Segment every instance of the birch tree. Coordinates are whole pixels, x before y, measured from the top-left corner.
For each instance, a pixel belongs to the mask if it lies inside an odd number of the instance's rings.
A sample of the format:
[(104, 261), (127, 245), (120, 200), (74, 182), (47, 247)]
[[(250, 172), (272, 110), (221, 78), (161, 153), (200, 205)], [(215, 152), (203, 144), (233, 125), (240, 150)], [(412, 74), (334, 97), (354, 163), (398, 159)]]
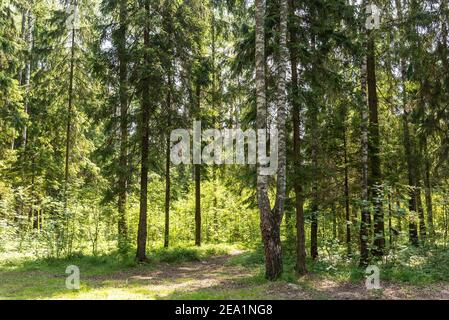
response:
[[(273, 209), (271, 206), (268, 194), (268, 177), (262, 174), (260, 165), (258, 165), (257, 172), (257, 196), (261, 222), (261, 230), (265, 256), (265, 277), (271, 280), (278, 278), (282, 273), (283, 269), (282, 258), (282, 250), (280, 236), (280, 225), (282, 221), (284, 210), (286, 186), (286, 135), (285, 129), (286, 111), (286, 87), (287, 49), (287, 25), (288, 9), (287, 0), (280, 0), (279, 50), (278, 57), (277, 99), (278, 103), (277, 108), (277, 125), (279, 145), (276, 200)], [(256, 80), (257, 129), (267, 132), (267, 110), (265, 80), (265, 1), (261, 0), (256, 0), (256, 42), (255, 46)]]

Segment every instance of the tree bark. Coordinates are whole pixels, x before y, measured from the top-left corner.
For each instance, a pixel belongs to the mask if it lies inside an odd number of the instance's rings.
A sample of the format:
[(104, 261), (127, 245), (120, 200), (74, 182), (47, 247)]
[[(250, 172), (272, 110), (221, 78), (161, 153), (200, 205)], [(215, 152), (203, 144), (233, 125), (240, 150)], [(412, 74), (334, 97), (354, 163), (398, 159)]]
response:
[(417, 204), (418, 213), (419, 225), (419, 235), (421, 242), (425, 242), (427, 234), (425, 222), (424, 212), (422, 203), (421, 194), (421, 189), (419, 179), (419, 175), (420, 171), (418, 167), (417, 170), (418, 176), (417, 174), (418, 185), (416, 190)]
[(391, 195), (392, 194), (388, 193), (388, 230), (389, 242), (389, 246), (392, 247), (392, 207), (391, 203), (392, 199), (391, 200)]
[[(313, 105), (310, 109), (311, 109), (310, 115), (311, 121), (311, 150), (312, 172), (313, 181), (312, 184), (311, 216), (311, 233), (310, 237), (311, 241), (310, 246), (311, 256), (313, 260), (316, 260), (318, 256), (318, 212), (319, 208), (318, 203), (318, 176), (317, 178), (318, 170), (318, 156), (317, 152), (318, 146), (318, 113), (317, 106)], [(312, 50), (315, 51), (315, 35), (312, 35)]]
[[(281, 272), (278, 267), (283, 265), (279, 257), (281, 253), (280, 243), (276, 243), (275, 239), (270, 239), (273, 234), (272, 227), (270, 201), (268, 195), (268, 184), (267, 177), (260, 174), (260, 165), (257, 166), (257, 197), (260, 214), (262, 239), (264, 245), (265, 263), (265, 276), (268, 278), (276, 278)], [(257, 124), (257, 129), (266, 131), (267, 127), (266, 93), (265, 68), (265, 0), (256, 0), (256, 31), (255, 38), (256, 88)]]
[[(311, 256), (314, 261), (318, 258), (318, 212), (319, 208), (318, 203), (318, 192), (317, 171), (318, 167), (317, 154), (317, 144), (316, 131), (317, 121), (315, 121), (313, 121), (312, 136), (312, 153), (311, 155), (312, 161), (313, 183), (312, 190), (311, 217)], [(315, 111), (313, 111), (314, 115), (313, 114), (314, 120), (317, 116)]]
[(201, 246), (201, 168), (199, 164), (195, 164), (194, 166), (195, 176), (195, 245), (197, 246)]
[(430, 175), (431, 167), (430, 158), (428, 152), (427, 143), (427, 139), (425, 139), (424, 143), (425, 171), (424, 179), (425, 187), (425, 197), (426, 205), (427, 221), (429, 237), (432, 238), (434, 237), (433, 213), (432, 194), (431, 178)]
[[(65, 165), (65, 185), (64, 192), (65, 206), (67, 206), (67, 195), (69, 180), (70, 149), (71, 145), (70, 143), (71, 135), (73, 100), (74, 73), (74, 66), (75, 42), (75, 38), (76, 30), (74, 24), (71, 31), (71, 48), (70, 59), (69, 90), (68, 95), (69, 93), (68, 101), (67, 116), (66, 139)], [(73, 5), (75, 9), (78, 1), (75, 0)]]
[[(143, 262), (147, 260), (146, 255), (147, 233), (147, 203), (148, 181), (148, 166), (149, 144), (149, 118), (151, 106), (150, 89), (150, 79), (148, 74), (142, 74), (142, 84), (141, 119), (141, 162), (140, 197), (140, 206), (138, 232), (137, 243), (137, 252), (136, 257), (139, 262)], [(144, 60), (143, 62), (146, 67), (149, 67), (150, 59), (148, 52), (150, 41), (149, 37), (150, 31), (147, 23), (144, 28), (143, 36), (145, 52), (144, 53)], [(146, 15), (149, 19), (150, 11), (149, 1), (147, 0), (144, 5)]]
[[(409, 240), (412, 245), (418, 246), (419, 242), (418, 235), (418, 230), (416, 218), (417, 211), (417, 202), (415, 186), (416, 186), (415, 179), (417, 178), (414, 173), (414, 155), (412, 147), (412, 143), (410, 134), (409, 125), (407, 105), (406, 76), (406, 65), (405, 61), (402, 57), (400, 60), (401, 75), (402, 89), (402, 97), (403, 113), (402, 117), (403, 127), (404, 148), (407, 165), (407, 172), (409, 188), (409, 209), (410, 213), (409, 222)], [(402, 6), (401, 0), (396, 0), (396, 4), (398, 17), (401, 21), (403, 19)]]
[[(301, 139), (300, 134), (301, 120), (300, 115), (301, 109), (299, 101), (298, 74), (297, 65), (298, 63), (297, 50), (294, 49), (297, 42), (296, 30), (292, 21), (289, 29), (290, 31), (290, 41), (289, 45), (291, 68), (292, 96), (293, 137), (294, 165), (294, 179), (293, 184), (295, 195), (296, 223), (296, 264), (295, 269), (298, 275), (302, 275), (307, 272), (306, 265), (306, 252), (305, 237), (304, 218), (303, 203), (302, 186), (300, 182), (301, 162)], [(290, 21), (294, 20), (295, 12), (295, 4), (294, 0), (289, 0), (290, 17)]]
[(369, 204), (368, 177), (368, 117), (366, 85), (367, 74), (366, 71), (366, 59), (364, 56), (363, 59), (361, 69), (361, 94), (362, 98), (361, 109), (361, 139), (362, 161), (362, 194), (361, 198), (362, 202), (361, 211), (360, 236), (360, 261), (359, 265), (362, 267), (367, 267), (369, 260), (369, 249), (368, 245), (369, 241), (370, 217)]
[(411, 244), (418, 247), (418, 233), (416, 219), (416, 215), (418, 211), (417, 204), (417, 195), (415, 185), (415, 178), (413, 172), (413, 162), (409, 129), (408, 118), (408, 114), (404, 109), (403, 121), (404, 143), (405, 152), (405, 156), (407, 160), (407, 169), (409, 188), (409, 209), (410, 213), (409, 230), (409, 239)]
[(369, 128), (368, 151), (370, 172), (369, 181), (369, 189), (371, 198), (374, 208), (374, 232), (373, 255), (382, 257), (385, 245), (384, 226), (384, 218), (382, 206), (382, 178), (380, 156), (380, 135), (378, 113), (378, 105), (376, 81), (375, 60), (375, 47), (374, 36), (368, 29), (367, 34), (368, 41), (367, 48), (367, 77), (368, 95), (369, 117)]
[[(277, 189), (275, 204), (272, 211), (268, 194), (268, 181), (266, 175), (261, 174), (261, 165), (257, 165), (257, 196), (261, 219), (261, 227), (262, 239), (264, 244), (266, 276), (267, 279), (273, 280), (277, 278), (281, 275), (283, 270), (282, 255), (282, 250), (280, 238), (280, 225), (282, 221), (284, 210), (286, 187), (286, 135), (285, 130), (286, 108), (286, 86), (287, 50), (286, 44), (287, 32), (287, 23), (288, 9), (287, 0), (280, 0), (280, 29), (278, 62), (278, 78), (277, 95), (278, 103), (277, 122), (279, 150), (278, 158)], [(267, 117), (265, 83), (265, 2), (262, 0), (256, 0), (256, 48), (255, 52), (256, 70), (256, 82), (257, 130), (267, 131)]]
[[(170, 132), (167, 132), (166, 145), (166, 157), (165, 162), (166, 160), (165, 177), (166, 182), (165, 195), (165, 220), (164, 241), (164, 247), (168, 248), (169, 244), (169, 237), (170, 215), (170, 191), (171, 187), (170, 170)], [(169, 91), (167, 94), (167, 112), (168, 110), (167, 119), (167, 128), (170, 128), (171, 124), (170, 118), (171, 104), (171, 80), (169, 80)]]
[[(214, 4), (211, 0), (211, 27), (212, 65), (212, 83), (211, 104), (213, 116), (212, 122), (215, 129), (217, 126), (217, 119), (216, 114), (221, 112), (217, 108), (217, 79), (216, 56), (216, 24), (215, 19)], [(217, 205), (217, 169), (215, 163), (212, 166), (212, 173), (213, 195), (213, 223), (212, 221), (213, 229), (213, 239), (215, 243), (217, 240), (219, 225), (218, 226)]]
[(120, 26), (118, 32), (118, 46), (119, 72), (119, 92), (120, 114), (120, 156), (119, 163), (120, 165), (119, 172), (118, 216), (118, 233), (119, 249), (125, 249), (127, 245), (127, 221), (126, 216), (128, 177), (128, 116), (128, 71), (126, 47), (127, 17), (127, 10), (126, 6), (127, 0), (121, 0), (119, 6), (119, 22)]
[(332, 240), (336, 241), (338, 237), (337, 228), (337, 222), (338, 224), (337, 218), (337, 214), (336, 209), (335, 202), (332, 202), (331, 206), (332, 216)]
[(349, 179), (348, 166), (347, 145), (346, 128), (344, 123), (343, 137), (344, 157), (344, 186), (345, 208), (346, 230), (346, 237), (347, 255), (349, 258), (352, 254), (351, 241), (351, 222), (349, 194)]
[(165, 218), (164, 241), (164, 246), (166, 249), (169, 245), (170, 223), (170, 198), (171, 188), (170, 165), (170, 137), (171, 123), (172, 101), (172, 67), (174, 56), (173, 29), (172, 13), (168, 11), (168, 15), (169, 16), (165, 17), (168, 40), (168, 51), (167, 74), (167, 87), (168, 87), (166, 104), (167, 110), (166, 154), (165, 181)]
[[(24, 38), (27, 50), (26, 63), (23, 77), (23, 81), (21, 84), (25, 87), (24, 110), (25, 114), (29, 115), (29, 102), (30, 88), (31, 74), (32, 60), (33, 38), (33, 18), (31, 8), (26, 9), (26, 17), (25, 15), (26, 22)], [(23, 163), (27, 163), (27, 157), (28, 149), (27, 151), (28, 141), (28, 126), (26, 122), (25, 123), (22, 134), (23, 159)]]
[(401, 206), (399, 198), (399, 191), (396, 191), (396, 203), (397, 211), (396, 209), (397, 217), (397, 228), (399, 233), (402, 232), (402, 223), (400, 211), (401, 211)]
[(407, 165), (407, 172), (409, 188), (409, 209), (410, 213), (409, 226), (409, 239), (411, 244), (415, 246), (419, 245), (418, 228), (416, 218), (419, 212), (418, 197), (420, 194), (417, 182), (416, 158), (414, 150), (414, 145), (412, 141), (412, 137), (409, 126), (409, 113), (407, 104), (408, 102), (405, 81), (406, 83), (406, 67), (405, 62), (402, 58), (401, 61), (402, 92), (403, 116), (402, 115), (403, 125), (403, 130), (404, 148)]
[[(194, 168), (195, 190), (195, 246), (201, 246), (201, 223), (202, 225), (201, 218), (201, 164), (194, 164)], [(201, 87), (199, 83), (197, 83), (196, 90), (197, 113), (200, 114), (201, 102)]]

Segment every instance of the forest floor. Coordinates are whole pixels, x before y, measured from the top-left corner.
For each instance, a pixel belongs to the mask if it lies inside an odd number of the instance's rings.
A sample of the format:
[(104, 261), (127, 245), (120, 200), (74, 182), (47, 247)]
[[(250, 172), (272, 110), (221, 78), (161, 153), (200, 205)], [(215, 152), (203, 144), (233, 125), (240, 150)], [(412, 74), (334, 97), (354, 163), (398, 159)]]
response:
[[(312, 272), (305, 276), (296, 279), (293, 273), (288, 273), (281, 280), (273, 282), (266, 281), (263, 276), (263, 266), (260, 262), (260, 256), (253, 252), (233, 248), (224, 250), (209, 249), (199, 254), (195, 251), (174, 251), (170, 256), (156, 256), (147, 264), (139, 265), (131, 263), (114, 264), (109, 256), (101, 257), (83, 257), (73, 260), (29, 261), (5, 260), (0, 265), (0, 299), (449, 299), (449, 281), (434, 281), (430, 283), (414, 284), (381, 279), (381, 290), (366, 290), (363, 276), (343, 277), (337, 273), (321, 272)], [(80, 269), (81, 286), (79, 290), (68, 290), (65, 286), (65, 267), (70, 264), (78, 265)]]

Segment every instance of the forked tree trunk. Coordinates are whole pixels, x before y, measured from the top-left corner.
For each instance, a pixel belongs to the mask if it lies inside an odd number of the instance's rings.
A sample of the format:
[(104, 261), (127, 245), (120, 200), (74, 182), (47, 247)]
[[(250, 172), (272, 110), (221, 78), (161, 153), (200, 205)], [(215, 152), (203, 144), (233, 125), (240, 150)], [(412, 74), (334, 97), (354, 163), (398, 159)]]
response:
[[(278, 158), (277, 187), (276, 200), (272, 211), (268, 194), (268, 180), (266, 175), (261, 174), (262, 168), (260, 164), (257, 167), (257, 196), (261, 219), (261, 230), (264, 247), (265, 256), (266, 278), (272, 280), (277, 278), (281, 275), (283, 270), (282, 257), (282, 250), (280, 236), (280, 227), (284, 210), (286, 186), (286, 135), (285, 130), (286, 108), (286, 84), (287, 50), (286, 44), (288, 7), (287, 0), (280, 0), (280, 27), (278, 63), (278, 77), (277, 98), (279, 103), (277, 116), (278, 138), (279, 149)], [(256, 0), (256, 48), (255, 52), (256, 70), (256, 82), (257, 130), (267, 131), (267, 120), (265, 80), (265, 1), (261, 0)]]

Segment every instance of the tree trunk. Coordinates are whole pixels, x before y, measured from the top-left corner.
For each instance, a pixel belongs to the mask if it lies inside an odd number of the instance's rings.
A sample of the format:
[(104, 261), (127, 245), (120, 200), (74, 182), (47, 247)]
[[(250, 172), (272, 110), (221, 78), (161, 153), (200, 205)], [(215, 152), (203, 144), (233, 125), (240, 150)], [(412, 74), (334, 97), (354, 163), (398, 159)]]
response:
[[(147, 260), (146, 255), (147, 229), (147, 209), (148, 175), (148, 164), (149, 142), (149, 119), (151, 104), (150, 91), (150, 80), (148, 74), (142, 74), (142, 84), (141, 121), (141, 164), (140, 199), (140, 206), (138, 232), (137, 243), (137, 252), (136, 256), (138, 261), (142, 262)], [(143, 37), (145, 49), (148, 49), (144, 53), (144, 59), (143, 63), (147, 66), (150, 64), (148, 51), (150, 46), (149, 39), (150, 30), (148, 24), (147, 24), (144, 29)], [(148, 18), (150, 14), (149, 0), (145, 1), (145, 13)]]
[[(426, 229), (424, 213), (421, 196), (421, 189), (420, 184), (418, 181), (418, 185), (416, 190), (417, 204), (418, 213), (419, 225), (419, 235), (421, 242), (425, 242), (426, 238)], [(417, 180), (419, 181), (419, 169), (416, 170), (418, 171)]]
[(118, 32), (118, 48), (119, 70), (119, 89), (120, 111), (120, 155), (119, 164), (120, 162), (119, 177), (118, 212), (118, 233), (119, 249), (121, 250), (126, 248), (127, 244), (127, 230), (126, 209), (127, 203), (128, 169), (128, 80), (126, 44), (126, 36), (127, 24), (126, 26), (127, 15), (126, 0), (121, 0), (119, 6), (119, 19), (120, 26)]
[(201, 168), (199, 164), (195, 164), (194, 166), (195, 178), (195, 245), (197, 246), (201, 246)]
[[(408, 120), (408, 114), (404, 109), (403, 122), (404, 142), (405, 152), (405, 156), (407, 160), (407, 169), (409, 188), (409, 209), (410, 213), (409, 230), (409, 240), (414, 246), (418, 246), (418, 233), (416, 220), (417, 208), (417, 201), (415, 185), (415, 178), (413, 172), (413, 162), (409, 129)], [(404, 102), (404, 108), (406, 105), (404, 100)]]
[(376, 81), (375, 60), (375, 49), (374, 36), (368, 29), (367, 34), (368, 41), (367, 48), (367, 77), (368, 95), (369, 117), (369, 129), (368, 150), (370, 171), (369, 184), (369, 188), (374, 209), (374, 232), (373, 255), (378, 256), (382, 256), (385, 245), (384, 228), (384, 218), (382, 206), (382, 181), (380, 157), (380, 135), (378, 115), (378, 105)]
[[(194, 168), (195, 190), (195, 246), (201, 246), (201, 224), (202, 226), (201, 217), (201, 164), (194, 164)], [(201, 86), (197, 82), (196, 89), (197, 115), (200, 115), (201, 105)]]
[[(65, 165), (65, 185), (64, 192), (65, 206), (67, 206), (67, 195), (69, 180), (70, 149), (71, 145), (70, 143), (71, 135), (73, 101), (74, 71), (74, 66), (75, 60), (74, 62), (75, 46), (75, 36), (76, 30), (74, 24), (71, 31), (71, 50), (70, 59), (69, 90), (68, 95), (69, 93), (68, 101), (67, 116), (66, 139)], [(75, 10), (78, 2), (74, 1), (73, 10)]]
[(399, 198), (399, 191), (396, 191), (396, 198), (397, 216), (397, 226), (399, 234), (401, 231), (402, 233), (402, 221), (400, 212), (401, 210), (401, 206)]
[[(282, 257), (282, 250), (280, 238), (280, 227), (284, 211), (286, 188), (286, 134), (285, 130), (286, 110), (286, 86), (287, 50), (286, 44), (288, 7), (287, 0), (280, 0), (280, 27), (278, 65), (278, 75), (277, 98), (279, 103), (277, 117), (278, 140), (279, 145), (277, 183), (277, 190), (275, 204), (272, 211), (268, 194), (268, 181), (267, 176), (262, 174), (260, 163), (257, 167), (257, 196), (261, 219), (261, 228), (262, 238), (264, 245), (265, 256), (266, 278), (272, 280), (276, 279), (281, 275), (283, 270)], [(263, 0), (256, 0), (256, 48), (255, 52), (256, 70), (256, 83), (257, 129), (266, 132), (267, 128), (267, 119), (265, 81), (265, 4)]]
[[(280, 244), (274, 239), (270, 239), (273, 235), (272, 226), (270, 201), (268, 195), (268, 185), (267, 176), (260, 174), (261, 169), (259, 164), (257, 167), (257, 197), (260, 214), (261, 224), (260, 223), (263, 245), (264, 243), (265, 267), (265, 277), (273, 279), (281, 274), (282, 266), (282, 261), (279, 257), (281, 253)], [(257, 117), (257, 129), (266, 131), (267, 127), (266, 93), (265, 68), (265, 0), (255, 0), (256, 8), (255, 52), (256, 74), (256, 95)]]
[[(311, 203), (311, 217), (310, 240), (310, 252), (312, 260), (316, 260), (318, 256), (318, 212), (319, 208), (318, 203), (318, 176), (317, 178), (318, 170), (318, 155), (317, 151), (318, 147), (318, 107), (315, 102), (315, 104), (309, 107), (310, 112), (311, 132), (311, 152), (312, 172), (312, 176), (313, 182), (312, 181)], [(316, 46), (315, 41), (316, 43), (315, 35), (311, 35), (311, 48), (313, 52), (315, 52)]]
[[(25, 186), (27, 183), (27, 169), (29, 169), (28, 162), (29, 137), (28, 124), (31, 117), (29, 107), (29, 103), (32, 61), (33, 39), (33, 18), (31, 8), (27, 8), (22, 15), (22, 37), (26, 46), (25, 69), (19, 73), (20, 85), (24, 87), (25, 94), (24, 99), (24, 113), (29, 117), (24, 122), (21, 141), (21, 173), (22, 184)], [(34, 200), (33, 199), (28, 210), (28, 217), (31, 221), (33, 213), (33, 204)], [(34, 198), (34, 181), (32, 181), (31, 193), (31, 197)], [(28, 204), (21, 202), (21, 211), (22, 213), (27, 209), (23, 208)], [(33, 175), (32, 180), (34, 180), (34, 168), (32, 174)], [(32, 162), (34, 167), (34, 156)]]
[(166, 26), (168, 37), (169, 50), (168, 54), (167, 75), (167, 85), (168, 87), (166, 104), (167, 110), (166, 154), (165, 183), (166, 181), (165, 196), (165, 218), (164, 241), (164, 246), (166, 249), (169, 245), (170, 223), (170, 198), (171, 188), (170, 165), (170, 137), (171, 123), (172, 101), (172, 66), (174, 58), (173, 51), (174, 53), (173, 32), (173, 23), (171, 13), (170, 11), (165, 19), (166, 21)]
[(318, 203), (319, 201), (318, 196), (318, 165), (317, 150), (318, 146), (317, 129), (318, 123), (317, 114), (317, 110), (313, 109), (311, 117), (312, 117), (312, 143), (311, 147), (312, 169), (313, 183), (312, 187), (311, 220), (311, 256), (313, 260), (317, 259), (318, 255), (318, 212), (319, 208)]
[[(26, 35), (27, 17), (27, 10), (23, 8), (22, 7), (21, 26), (21, 38), (25, 43), (26, 41)], [(21, 68), (19, 68), (18, 73), (18, 81), (19, 85), (22, 85), (23, 83), (23, 74), (24, 70)]]
[(415, 175), (416, 171), (415, 167), (415, 160), (409, 126), (407, 103), (407, 95), (405, 82), (406, 80), (406, 68), (405, 61), (401, 58), (401, 63), (402, 91), (403, 117), (402, 115), (403, 125), (404, 148), (407, 165), (407, 172), (409, 188), (409, 209), (410, 213), (409, 224), (409, 239), (411, 244), (418, 247), (418, 229), (416, 220), (416, 216), (418, 212), (416, 181), (417, 177)]
[(274, 260), (279, 262), (274, 265), (273, 274), (281, 274), (283, 270), (282, 261), (282, 250), (280, 236), (280, 227), (285, 209), (286, 189), (286, 139), (286, 115), (287, 99), (286, 80), (288, 60), (287, 40), (288, 20), (288, 4), (287, 0), (280, 0), (279, 53), (277, 83), (277, 98), (278, 102), (277, 117), (278, 143), (279, 147), (278, 154), (277, 188), (275, 204), (272, 211), (273, 221), (273, 242), (275, 245), (273, 252), (275, 256)]
[(349, 194), (349, 177), (348, 168), (347, 145), (346, 128), (344, 124), (343, 138), (344, 146), (343, 144), (344, 150), (344, 174), (345, 178), (344, 185), (345, 209), (346, 229), (346, 237), (347, 255), (349, 258), (352, 254), (351, 241), (351, 222)]
[[(169, 224), (170, 212), (170, 191), (171, 187), (170, 172), (170, 132), (167, 132), (166, 147), (166, 159), (165, 178), (166, 182), (165, 195), (165, 219), (164, 242), (164, 247), (168, 248), (169, 244), (169, 230), (170, 222)], [(167, 108), (168, 112), (167, 119), (167, 128), (170, 128), (171, 124), (170, 118), (171, 104), (171, 80), (169, 80), (169, 91), (167, 94)]]
[[(301, 123), (300, 112), (301, 112), (299, 100), (298, 75), (297, 65), (298, 63), (297, 50), (294, 49), (297, 42), (296, 30), (293, 23), (290, 24), (290, 44), (289, 48), (290, 52), (292, 92), (292, 100), (293, 134), (294, 168), (294, 179), (293, 184), (295, 195), (296, 223), (296, 264), (295, 269), (298, 275), (302, 275), (307, 272), (306, 265), (306, 252), (305, 239), (304, 218), (303, 203), (302, 186), (300, 182), (301, 162), (301, 142), (300, 131)], [(290, 18), (291, 22), (295, 15), (295, 4), (294, 0), (289, 0)]]
[(440, 9), (441, 8), (447, 9), (446, 10), (446, 14), (444, 14), (443, 10), (439, 11), (441, 12), (441, 40), (440, 44), (444, 50), (440, 50), (441, 54), (442, 54), (441, 59), (443, 63), (444, 67), (445, 70), (449, 70), (449, 60), (447, 56), (448, 48), (447, 42), (448, 36), (448, 15), (447, 11), (448, 5), (448, 1), (446, 0), (442, 0)]
[[(409, 187), (409, 209), (410, 213), (409, 222), (409, 240), (412, 245), (418, 246), (419, 242), (418, 235), (418, 231), (416, 215), (418, 214), (417, 189), (416, 178), (417, 180), (415, 164), (416, 160), (409, 127), (409, 115), (407, 94), (406, 87), (406, 61), (401, 57), (400, 64), (401, 71), (402, 91), (403, 117), (402, 115), (403, 125), (404, 148), (407, 164), (407, 171)], [(403, 19), (402, 8), (402, 4), (400, 0), (396, 0), (396, 4), (398, 17), (401, 21)], [(411, 32), (407, 29), (407, 33)]]
[(361, 93), (362, 97), (361, 110), (361, 138), (362, 160), (362, 194), (361, 198), (362, 202), (361, 211), (360, 236), (360, 266), (365, 267), (368, 265), (369, 257), (369, 249), (368, 245), (369, 241), (370, 217), (369, 204), (368, 177), (368, 118), (366, 84), (367, 75), (366, 70), (366, 59), (364, 56), (363, 59), (361, 69)]
[(429, 237), (432, 238), (434, 237), (433, 214), (432, 195), (431, 179), (430, 177), (431, 165), (427, 147), (427, 140), (425, 140), (424, 143), (425, 170), (424, 180), (425, 186), (425, 199), (426, 203), (427, 221)]
[(392, 247), (392, 214), (391, 195), (392, 194), (388, 193), (388, 224), (389, 246)]
[(338, 239), (337, 228), (337, 214), (335, 204), (335, 202), (333, 202), (331, 206), (332, 216), (332, 240), (334, 240), (334, 241)]
[[(26, 26), (24, 30), (24, 38), (27, 50), (26, 63), (23, 78), (21, 83), (25, 88), (24, 110), (25, 114), (29, 115), (29, 98), (30, 92), (31, 70), (32, 60), (33, 38), (33, 19), (32, 15), (31, 8), (26, 10)], [(26, 122), (25, 123), (22, 134), (23, 159), (23, 163), (26, 164), (27, 160), (28, 131), (28, 126)]]
[[(211, 30), (212, 62), (212, 83), (211, 104), (213, 116), (212, 122), (215, 129), (217, 126), (217, 119), (216, 114), (221, 112), (217, 107), (217, 102), (216, 104), (217, 96), (217, 79), (216, 56), (216, 27), (214, 7), (211, 1), (212, 8), (211, 17)], [(218, 235), (218, 230), (217, 203), (217, 169), (215, 164), (212, 164), (212, 173), (213, 195), (213, 223), (212, 221), (213, 229), (213, 241), (216, 243)]]

